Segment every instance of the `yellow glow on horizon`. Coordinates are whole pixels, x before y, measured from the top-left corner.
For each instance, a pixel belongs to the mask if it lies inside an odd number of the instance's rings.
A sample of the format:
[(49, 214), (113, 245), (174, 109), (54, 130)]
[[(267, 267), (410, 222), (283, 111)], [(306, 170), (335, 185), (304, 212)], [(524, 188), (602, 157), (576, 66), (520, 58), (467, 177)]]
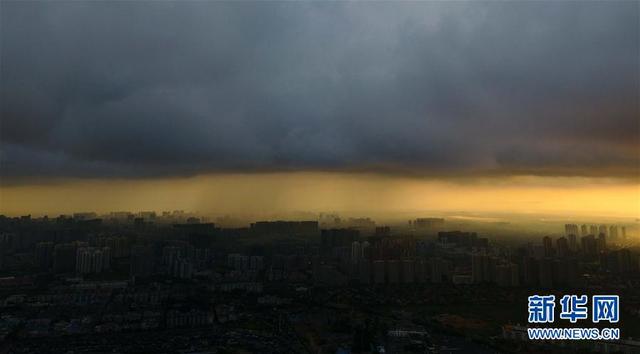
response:
[(168, 210), (181, 209), (205, 213), (271, 213), (297, 211), (377, 212), (462, 211), (477, 212), (545, 213), (563, 215), (596, 215), (640, 218), (640, 183), (607, 179), (593, 179), (573, 177), (511, 177), (462, 180), (427, 179), (358, 173), (292, 172), (287, 173), (233, 174), (218, 174), (183, 178), (136, 180), (63, 180), (41, 184), (0, 186), (0, 213), (11, 215), (33, 214), (38, 215), (53, 215), (83, 211), (105, 212), (119, 210), (137, 211), (142, 210)]

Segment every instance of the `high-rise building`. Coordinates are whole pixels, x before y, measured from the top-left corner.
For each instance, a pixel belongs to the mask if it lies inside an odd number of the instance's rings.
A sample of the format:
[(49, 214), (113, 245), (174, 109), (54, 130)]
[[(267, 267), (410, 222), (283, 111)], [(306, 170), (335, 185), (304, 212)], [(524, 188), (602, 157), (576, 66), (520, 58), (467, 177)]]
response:
[(263, 269), (264, 267), (264, 257), (262, 256), (250, 256), (249, 261), (249, 269), (255, 271), (259, 271)]
[(491, 277), (490, 262), (489, 256), (482, 254), (473, 254), (472, 257), (472, 282), (476, 284), (483, 283), (487, 283), (492, 281)]
[(414, 283), (416, 279), (415, 278), (415, 261), (413, 260), (403, 260), (402, 263), (402, 278), (404, 283)]
[(496, 266), (496, 278), (495, 282), (498, 286), (505, 287), (513, 287), (519, 285), (519, 278), (518, 265), (511, 263), (507, 263)]
[(609, 228), (609, 232), (608, 237), (610, 242), (613, 243), (617, 243), (618, 241), (618, 227), (615, 225), (611, 225)]
[(357, 241), (354, 241), (351, 246), (351, 259), (352, 263), (359, 263), (363, 258), (363, 254), (362, 250), (361, 243)]
[(365, 241), (360, 244), (360, 246), (361, 250), (363, 259), (369, 261), (372, 259), (372, 251), (371, 244), (367, 241)]
[(138, 245), (131, 248), (130, 267), (130, 276), (140, 278), (151, 276), (153, 274), (154, 262), (154, 256), (153, 249), (149, 246), (144, 246)]
[(583, 254), (588, 257), (594, 257), (597, 255), (598, 251), (597, 243), (596, 239), (594, 235), (588, 235), (581, 238), (582, 250)]
[(193, 274), (193, 267), (191, 262), (187, 259), (180, 257), (175, 257), (170, 262), (167, 274), (173, 277), (183, 279), (190, 279)]
[(389, 260), (386, 265), (387, 271), (387, 279), (388, 283), (393, 284), (399, 283), (400, 282), (401, 262), (398, 260)]
[(374, 283), (377, 284), (383, 284), (385, 283), (386, 271), (386, 266), (385, 261), (381, 260), (378, 260), (373, 262), (373, 273)]
[(552, 257), (554, 253), (553, 244), (552, 238), (548, 236), (545, 236), (543, 239), (544, 255), (546, 257)]
[(538, 286), (539, 282), (539, 269), (538, 260), (532, 257), (526, 257), (523, 261), (523, 281), (525, 286), (533, 287)]
[(549, 288), (553, 287), (553, 260), (550, 258), (544, 258), (539, 261), (539, 283), (542, 288)]
[(442, 283), (444, 277), (449, 274), (449, 263), (445, 260), (441, 258), (436, 257), (431, 259), (431, 276), (430, 278), (432, 283)]
[[(558, 254), (559, 257), (566, 257), (569, 253), (569, 244), (567, 240), (567, 238), (563, 237), (559, 237), (556, 242), (557, 246)], [(574, 244), (575, 242), (575, 234), (571, 234), (570, 237), (573, 236), (574, 238)]]
[(425, 282), (429, 279), (430, 271), (429, 266), (430, 266), (428, 262), (423, 259), (420, 259), (415, 261), (415, 276), (416, 282), (421, 283)]
[(53, 268), (54, 272), (58, 274), (63, 273), (69, 273), (74, 271), (76, 267), (76, 252), (77, 248), (76, 244), (72, 243), (66, 243), (64, 244), (59, 244), (55, 245), (53, 253)]
[(417, 228), (436, 229), (444, 227), (445, 219), (441, 218), (418, 218), (413, 221), (409, 221), (410, 225), (412, 225)]
[(371, 282), (371, 263), (367, 261), (366, 261), (356, 264), (356, 265), (358, 272), (358, 276), (357, 278), (360, 284), (370, 284)]
[(590, 225), (590, 227), (589, 234), (593, 235), (597, 235), (598, 233), (598, 227), (595, 225)]
[(597, 253), (604, 252), (607, 250), (607, 238), (606, 234), (602, 233), (601, 232), (598, 236), (597, 243)]
[(603, 224), (604, 225), (600, 225), (598, 229), (598, 235), (600, 234), (604, 234), (606, 238), (607, 235), (608, 237), (608, 231), (607, 226)]
[(581, 235), (579, 236), (586, 236), (588, 233), (588, 226), (586, 224), (582, 224), (581, 227)]
[[(185, 257), (183, 248), (176, 246), (165, 246), (162, 250), (162, 265), (166, 267), (170, 265), (174, 258)], [(230, 259), (236, 260), (234, 259), (235, 254), (229, 254), (228, 257), (228, 263)]]
[(606, 270), (612, 273), (617, 274), (638, 273), (640, 270), (640, 260), (637, 255), (630, 250), (625, 248), (611, 252), (603, 256), (601, 263), (602, 267)]
[(578, 225), (574, 224), (565, 224), (565, 233), (567, 236), (570, 235), (578, 235)]
[(438, 241), (442, 244), (447, 244), (454, 245), (457, 247), (463, 247), (488, 248), (488, 238), (479, 238), (477, 233), (473, 232), (451, 231), (443, 231), (438, 233)]
[(552, 262), (552, 279), (553, 285), (557, 287), (561, 286), (565, 286), (567, 283), (567, 275), (566, 270), (564, 267), (564, 259), (553, 259)]
[(77, 249), (76, 260), (76, 272), (80, 274), (84, 274), (101, 273), (110, 269), (111, 250), (107, 247), (98, 248), (96, 247), (82, 247)]
[(319, 229), (317, 221), (260, 221), (250, 224), (250, 232), (257, 235), (264, 236), (285, 236), (289, 237), (293, 236), (312, 237), (317, 237)]
[(569, 235), (568, 238), (568, 246), (570, 251), (572, 252), (576, 252), (578, 249), (577, 239), (577, 235)]
[(391, 228), (388, 226), (377, 226), (379, 227), (375, 227), (374, 235), (377, 237), (387, 237), (391, 236)]
[(573, 258), (569, 258), (562, 260), (563, 264), (563, 268), (566, 276), (566, 286), (572, 287), (576, 287), (581, 285), (581, 279), (580, 274), (579, 263), (577, 259)]
[[(249, 270), (251, 267), (251, 256), (236, 253), (227, 255), (227, 266), (236, 270)], [(180, 252), (176, 252), (173, 250), (165, 248), (165, 253), (163, 262), (168, 266), (177, 258), (184, 258)], [(283, 261), (279, 258), (273, 260), (278, 262)], [(278, 264), (278, 268), (281, 268), (285, 265), (281, 264)]]
[(359, 235), (359, 231), (354, 229), (329, 229), (327, 230), (321, 230), (321, 252), (323, 256), (331, 255), (334, 249), (338, 247), (351, 247), (352, 243), (358, 239)]
[(37, 267), (41, 270), (46, 271), (50, 269), (52, 265), (53, 260), (53, 256), (54, 246), (53, 242), (40, 242), (36, 244), (35, 253), (35, 260)]
[(103, 245), (110, 248), (112, 253), (112, 257), (117, 258), (122, 258), (126, 257), (130, 255), (129, 245), (128, 238), (121, 236), (115, 237), (109, 237), (105, 239)]

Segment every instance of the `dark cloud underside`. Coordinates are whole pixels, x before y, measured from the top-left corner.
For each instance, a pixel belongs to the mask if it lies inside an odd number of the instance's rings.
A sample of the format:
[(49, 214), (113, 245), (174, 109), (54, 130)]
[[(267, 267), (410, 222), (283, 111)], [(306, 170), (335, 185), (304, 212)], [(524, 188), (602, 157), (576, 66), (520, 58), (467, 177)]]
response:
[(1, 2), (0, 163), (3, 178), (62, 176), (77, 177), (136, 177), (186, 175), (219, 171), (306, 170), (365, 170), (425, 174), (524, 174), (638, 176), (640, 163), (639, 88), (639, 2), (399, 2), (292, 3), (288, 2), (15, 2)]

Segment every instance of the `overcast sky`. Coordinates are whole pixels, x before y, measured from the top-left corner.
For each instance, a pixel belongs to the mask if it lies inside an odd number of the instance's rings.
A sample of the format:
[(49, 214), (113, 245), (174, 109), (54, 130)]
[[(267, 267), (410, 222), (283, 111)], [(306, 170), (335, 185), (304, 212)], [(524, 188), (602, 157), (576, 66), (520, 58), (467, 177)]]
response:
[(0, 97), (1, 101), (0, 174), (5, 181), (55, 177), (168, 177), (220, 172), (319, 170), (391, 172), (423, 175), (506, 175), (521, 174), (638, 177), (640, 165), (640, 111), (639, 107), (640, 55), (639, 2), (359, 2), (104, 2), (2, 1), (1, 6)]

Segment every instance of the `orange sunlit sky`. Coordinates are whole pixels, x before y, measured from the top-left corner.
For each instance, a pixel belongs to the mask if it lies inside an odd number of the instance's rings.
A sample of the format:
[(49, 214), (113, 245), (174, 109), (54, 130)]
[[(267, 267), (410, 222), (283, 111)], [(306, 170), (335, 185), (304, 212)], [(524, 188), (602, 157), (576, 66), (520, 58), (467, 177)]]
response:
[(542, 213), (576, 216), (640, 217), (640, 185), (631, 181), (570, 177), (526, 177), (490, 178), (471, 180), (440, 180), (358, 173), (334, 173), (301, 172), (293, 173), (207, 175), (188, 178), (141, 180), (61, 180), (42, 184), (5, 186), (0, 189), (0, 212), (15, 215), (29, 213), (41, 215), (87, 211), (105, 212), (117, 210), (167, 210), (180, 209), (210, 213), (257, 213), (267, 210), (274, 212), (308, 211), (367, 212), (381, 213), (433, 211), (450, 212), (454, 211), (477, 212)]

